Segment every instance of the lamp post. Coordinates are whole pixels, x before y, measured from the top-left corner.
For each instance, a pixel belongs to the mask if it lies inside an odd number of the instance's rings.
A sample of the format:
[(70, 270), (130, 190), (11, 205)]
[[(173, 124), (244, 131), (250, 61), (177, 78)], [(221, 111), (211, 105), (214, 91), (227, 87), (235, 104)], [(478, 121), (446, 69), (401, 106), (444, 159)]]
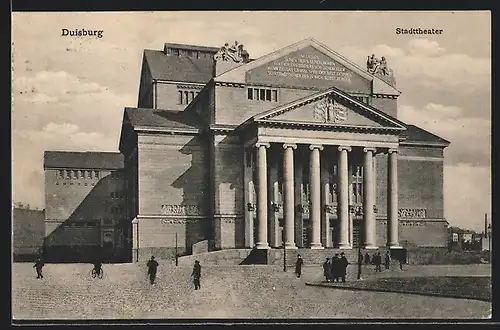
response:
[(491, 228), (491, 223), (490, 223), (487, 228), (488, 241), (489, 259), (489, 263), (492, 263), (492, 258), (491, 237), (492, 233)]
[(178, 234), (176, 231), (175, 236), (175, 265), (178, 266)]
[(287, 271), (286, 258), (286, 249), (285, 240), (283, 240), (283, 271), (285, 272)]

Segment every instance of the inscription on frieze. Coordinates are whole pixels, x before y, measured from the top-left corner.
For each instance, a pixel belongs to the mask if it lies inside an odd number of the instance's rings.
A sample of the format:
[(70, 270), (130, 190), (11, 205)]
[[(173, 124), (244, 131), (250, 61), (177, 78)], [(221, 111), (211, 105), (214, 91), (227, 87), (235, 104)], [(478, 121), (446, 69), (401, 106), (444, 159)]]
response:
[(319, 56), (312, 54), (300, 54), (295, 57), (287, 57), (272, 63), (267, 67), (267, 73), (271, 76), (275, 76), (317, 80), (340, 81), (351, 83), (353, 73), (340, 66), (336, 62), (329, 60), (323, 60), (319, 58)]
[(424, 209), (403, 208), (402, 208), (398, 210), (398, 217), (401, 218), (413, 218), (422, 219), (426, 218), (426, 210)]
[(198, 205), (161, 205), (161, 214), (166, 215), (199, 215), (203, 214), (203, 209)]
[(200, 221), (200, 219), (162, 219), (161, 222), (163, 224), (191, 224), (196, 223)]

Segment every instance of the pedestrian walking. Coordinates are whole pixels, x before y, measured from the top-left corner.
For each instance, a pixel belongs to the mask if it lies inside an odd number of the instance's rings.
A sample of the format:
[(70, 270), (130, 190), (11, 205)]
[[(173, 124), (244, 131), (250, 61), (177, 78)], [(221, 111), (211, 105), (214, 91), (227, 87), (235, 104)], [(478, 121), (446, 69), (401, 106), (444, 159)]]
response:
[(36, 260), (35, 264), (34, 264), (33, 268), (35, 268), (37, 275), (37, 279), (42, 279), (43, 277), (42, 273), (42, 269), (44, 265), (44, 264), (40, 257), (39, 256)]
[(148, 273), (151, 285), (152, 283), (153, 285), (156, 278), (157, 270), (157, 269), (159, 265), (154, 256), (151, 256), (151, 258), (148, 262), (147, 265), (148, 269)]
[(324, 275), (327, 282), (330, 282), (331, 280), (331, 269), (330, 258), (326, 258), (326, 260), (323, 264)]
[(370, 263), (370, 254), (369, 256), (368, 252), (366, 252), (365, 255), (364, 259), (365, 265), (369, 265)]
[(331, 268), (332, 278), (332, 282), (339, 282), (339, 276), (340, 278), (339, 271), (339, 266), (340, 260), (339, 255), (337, 252), (332, 259), (331, 262)]
[(344, 252), (342, 252), (341, 255), (339, 262), (340, 268), (340, 276), (342, 280), (342, 283), (345, 283), (346, 281), (347, 265), (348, 267), (349, 263), (346, 257)]
[(390, 263), (391, 259), (390, 255), (390, 251), (387, 251), (385, 257), (385, 269), (388, 270), (390, 269)]
[(198, 260), (196, 260), (194, 266), (193, 265), (193, 270), (191, 276), (193, 277), (193, 281), (195, 288), (195, 290), (201, 289), (201, 285), (200, 281), (201, 277), (201, 266)]
[(373, 261), (375, 265), (375, 271), (377, 272), (381, 272), (381, 257), (380, 252), (377, 252), (373, 257)]
[(302, 258), (300, 254), (298, 254), (297, 257), (295, 269), (295, 273), (298, 279), (299, 277), (300, 279), (302, 270), (303, 263), (304, 263)]

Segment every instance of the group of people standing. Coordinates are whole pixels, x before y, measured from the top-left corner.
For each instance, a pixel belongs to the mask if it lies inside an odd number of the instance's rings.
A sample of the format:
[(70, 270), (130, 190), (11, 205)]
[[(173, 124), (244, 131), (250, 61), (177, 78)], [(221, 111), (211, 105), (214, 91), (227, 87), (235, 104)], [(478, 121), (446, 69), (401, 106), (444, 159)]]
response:
[(346, 281), (347, 267), (349, 263), (343, 251), (340, 255), (336, 253), (333, 258), (327, 258), (323, 265), (324, 275), (327, 282), (340, 282), (340, 279), (344, 284)]
[[(382, 272), (382, 267), (381, 269), (382, 261), (382, 257), (380, 253), (380, 252), (375, 253), (371, 258), (367, 251), (364, 256), (360, 255), (360, 262), (364, 262), (365, 265), (370, 265), (370, 264), (375, 266), (375, 271), (378, 272)], [(387, 270), (391, 269), (390, 268), (391, 260), (391, 256), (389, 251), (387, 251), (384, 257), (384, 268)], [(402, 258), (398, 258), (400, 269), (403, 270), (403, 262)]]

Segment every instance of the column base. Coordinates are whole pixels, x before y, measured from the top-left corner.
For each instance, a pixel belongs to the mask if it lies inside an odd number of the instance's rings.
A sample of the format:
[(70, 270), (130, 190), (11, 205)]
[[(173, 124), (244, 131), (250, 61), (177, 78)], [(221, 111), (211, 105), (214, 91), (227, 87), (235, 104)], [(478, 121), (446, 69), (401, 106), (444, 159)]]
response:
[(256, 244), (255, 247), (257, 249), (270, 249), (270, 247), (268, 243), (260, 242)]
[(347, 245), (342, 245), (338, 246), (338, 249), (352, 249), (352, 247), (350, 245), (346, 244)]
[(367, 245), (362, 248), (367, 249), (369, 250), (372, 249), (378, 249), (379, 247), (375, 245)]
[(298, 249), (298, 247), (294, 244), (296, 243), (290, 242), (286, 242), (285, 245), (285, 249)]
[(390, 243), (392, 244), (388, 244), (387, 247), (391, 249), (402, 249), (404, 248), (397, 243)]
[(310, 247), (308, 248), (313, 249), (324, 249), (324, 247), (320, 244), (322, 243), (311, 243)]

